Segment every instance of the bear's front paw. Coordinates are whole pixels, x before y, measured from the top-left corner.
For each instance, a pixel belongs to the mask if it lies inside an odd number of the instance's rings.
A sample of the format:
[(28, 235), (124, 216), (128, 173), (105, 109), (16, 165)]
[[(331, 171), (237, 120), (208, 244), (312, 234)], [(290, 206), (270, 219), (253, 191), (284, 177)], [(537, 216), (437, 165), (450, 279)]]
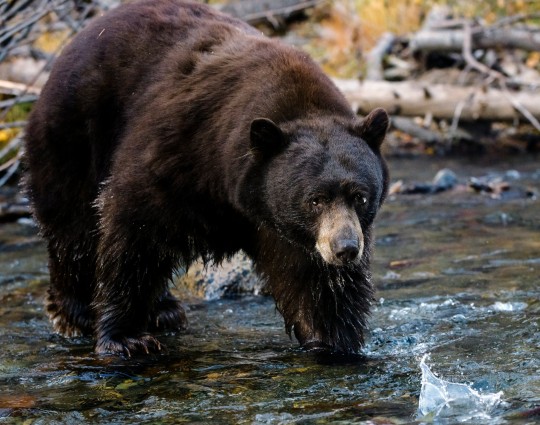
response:
[(142, 354), (159, 353), (166, 348), (154, 337), (148, 334), (144, 334), (138, 337), (105, 337), (99, 338), (96, 344), (95, 351), (98, 354), (104, 354), (123, 355), (127, 357), (131, 357), (135, 355)]
[(302, 349), (306, 351), (313, 352), (329, 352), (333, 351), (331, 346), (330, 346), (319, 340), (310, 340), (301, 344)]

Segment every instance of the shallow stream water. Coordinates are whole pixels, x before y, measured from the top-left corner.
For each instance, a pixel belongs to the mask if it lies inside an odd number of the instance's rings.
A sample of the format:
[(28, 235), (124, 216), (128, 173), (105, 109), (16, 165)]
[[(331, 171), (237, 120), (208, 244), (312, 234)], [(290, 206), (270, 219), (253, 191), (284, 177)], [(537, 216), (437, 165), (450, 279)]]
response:
[[(24, 222), (0, 225), (0, 423), (92, 423), (311, 424), (389, 424), (418, 423), (529, 424), (540, 423), (540, 201), (536, 199), (540, 186), (540, 160), (517, 158), (504, 162), (412, 160), (391, 160), (392, 181), (401, 179), (406, 183), (430, 181), (439, 169), (449, 167), (459, 176), (460, 186), (446, 193), (391, 196), (377, 219), (373, 273), (378, 290), (363, 358), (342, 362), (303, 352), (285, 334), (282, 320), (270, 299), (258, 296), (188, 303), (190, 327), (186, 333), (160, 336), (169, 353), (145, 359), (99, 358), (92, 354), (92, 342), (89, 338), (65, 339), (52, 333), (41, 303), (48, 283), (45, 248), (34, 227)], [(468, 191), (466, 181), (472, 176), (506, 180), (511, 188), (500, 195)], [(474, 396), (495, 398), (488, 406), (486, 399)]]

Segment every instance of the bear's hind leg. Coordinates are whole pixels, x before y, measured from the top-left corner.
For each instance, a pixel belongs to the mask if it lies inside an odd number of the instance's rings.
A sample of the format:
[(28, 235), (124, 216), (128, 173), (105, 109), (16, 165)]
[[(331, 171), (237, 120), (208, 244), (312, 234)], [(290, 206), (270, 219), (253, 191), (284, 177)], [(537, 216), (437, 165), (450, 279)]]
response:
[(75, 248), (73, 243), (62, 243), (55, 239), (50, 239), (48, 248), (49, 256), (50, 285), (45, 302), (46, 312), (53, 325), (55, 331), (66, 337), (71, 337), (92, 334), (94, 318), (90, 305), (94, 285), (95, 263), (93, 245), (87, 241), (81, 253), (82, 244), (76, 246), (80, 249)]
[(85, 335), (91, 335), (93, 330), (93, 318), (88, 304), (82, 303), (79, 300), (61, 295), (56, 291), (53, 285), (48, 290), (45, 302), (46, 313), (53, 325), (54, 331), (67, 338)]
[(156, 303), (150, 315), (149, 322), (149, 330), (162, 331), (168, 330), (173, 331), (186, 329), (187, 324), (187, 320), (185, 312), (180, 302), (167, 290), (159, 299)]

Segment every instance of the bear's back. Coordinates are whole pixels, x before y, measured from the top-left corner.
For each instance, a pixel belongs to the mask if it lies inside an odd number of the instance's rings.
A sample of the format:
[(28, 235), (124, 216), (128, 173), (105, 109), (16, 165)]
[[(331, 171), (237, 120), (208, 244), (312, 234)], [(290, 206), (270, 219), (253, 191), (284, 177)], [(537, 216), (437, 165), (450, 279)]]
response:
[[(158, 70), (172, 50), (205, 49), (206, 42), (218, 38), (226, 38), (231, 34), (259, 36), (258, 32), (240, 20), (222, 14), (205, 5), (177, 0), (144, 0), (137, 2), (125, 4), (94, 20), (72, 40), (55, 63), (50, 76), (32, 113), (26, 133), (27, 159), (31, 168), (36, 171), (48, 162), (47, 172), (53, 168), (64, 168), (64, 174), (78, 175), (85, 181), (89, 176), (93, 186), (107, 177), (111, 156), (133, 114), (131, 110), (147, 91), (149, 86), (162, 77)], [(170, 86), (168, 92), (176, 88)]]
[[(208, 163), (210, 155), (218, 157), (212, 160), (221, 173), (236, 166), (237, 159), (249, 151), (249, 125), (254, 118), (266, 117), (280, 123), (309, 116), (340, 115), (352, 119), (354, 115), (343, 96), (307, 54), (264, 36), (242, 21), (220, 13), (205, 5), (175, 0), (144, 0), (124, 5), (95, 20), (76, 37), (58, 59), (38, 102), (35, 106), (27, 128), (27, 158), (33, 177), (30, 182), (40, 192), (47, 192), (42, 175), (58, 174), (78, 182), (77, 191), (88, 192), (88, 200), (95, 196), (99, 183), (108, 178), (115, 153), (119, 154), (120, 146), (128, 150), (123, 155), (131, 158), (139, 152), (148, 152), (146, 162), (154, 163), (156, 158), (170, 158), (167, 162), (173, 169), (179, 165), (174, 159), (188, 154), (195, 163)], [(160, 160), (159, 175), (166, 168)]]
[[(230, 32), (232, 28), (239, 32), (256, 34), (255, 30), (241, 21), (216, 12), (204, 5), (176, 0), (147, 0), (122, 6), (95, 20), (76, 37), (57, 60), (47, 84), (42, 93), (42, 101), (53, 116), (66, 111), (66, 106), (74, 108), (87, 116), (92, 111), (100, 111), (111, 109), (111, 103), (116, 104), (113, 113), (125, 109), (125, 104), (132, 103), (136, 96), (145, 90), (155, 76), (155, 69), (173, 46), (180, 44), (189, 44), (189, 39), (201, 39), (221, 31)], [(55, 114), (55, 105), (62, 109)]]

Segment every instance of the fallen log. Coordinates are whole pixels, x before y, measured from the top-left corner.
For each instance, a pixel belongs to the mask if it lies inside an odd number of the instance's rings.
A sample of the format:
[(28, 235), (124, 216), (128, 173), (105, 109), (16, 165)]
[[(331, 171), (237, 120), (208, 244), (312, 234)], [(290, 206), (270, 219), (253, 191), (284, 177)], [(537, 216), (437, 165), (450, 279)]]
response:
[(524, 115), (530, 122), (530, 118), (540, 119), (540, 102), (538, 102), (539, 92), (531, 92), (502, 90), (472, 86), (459, 86), (440, 84), (426, 84), (415, 82), (362, 81), (356, 80), (333, 79), (335, 83), (358, 113), (363, 115), (377, 107), (384, 107), (391, 115), (412, 116), (423, 116), (427, 114), (432, 114), (434, 118), (467, 120), (471, 121), (476, 119), (503, 121), (524, 119)]
[[(504, 48), (516, 48), (528, 51), (540, 51), (540, 32), (529, 31), (522, 29), (509, 29), (501, 28), (476, 30), (472, 28), (471, 44), (473, 49)], [(458, 52), (462, 50), (467, 35), (463, 29), (440, 30), (432, 29), (423, 29), (415, 34), (410, 40), (410, 46), (413, 51), (422, 51), (427, 52), (431, 51), (446, 52), (453, 51)]]
[(379, 39), (379, 41), (373, 49), (366, 54), (366, 79), (376, 81), (383, 80), (384, 78), (383, 60), (386, 55), (390, 51), (391, 47), (395, 40), (395, 36), (390, 33), (384, 33)]
[(278, 28), (280, 20), (287, 19), (291, 16), (296, 14), (306, 9), (313, 7), (322, 2), (322, 0), (267, 0), (263, 1), (259, 0), (238, 0), (238, 1), (222, 6), (221, 11), (225, 12), (241, 19), (251, 24), (255, 24), (266, 20)]
[(0, 93), (4, 94), (13, 95), (19, 95), (26, 94), (39, 95), (41, 91), (40, 87), (30, 86), (26, 84), (11, 82), (13, 81), (0, 80)]
[(423, 127), (415, 123), (413, 119), (399, 116), (391, 116), (391, 123), (392, 127), (405, 133), (409, 135), (417, 138), (429, 144), (437, 144), (444, 143), (445, 139), (443, 135), (439, 133)]

